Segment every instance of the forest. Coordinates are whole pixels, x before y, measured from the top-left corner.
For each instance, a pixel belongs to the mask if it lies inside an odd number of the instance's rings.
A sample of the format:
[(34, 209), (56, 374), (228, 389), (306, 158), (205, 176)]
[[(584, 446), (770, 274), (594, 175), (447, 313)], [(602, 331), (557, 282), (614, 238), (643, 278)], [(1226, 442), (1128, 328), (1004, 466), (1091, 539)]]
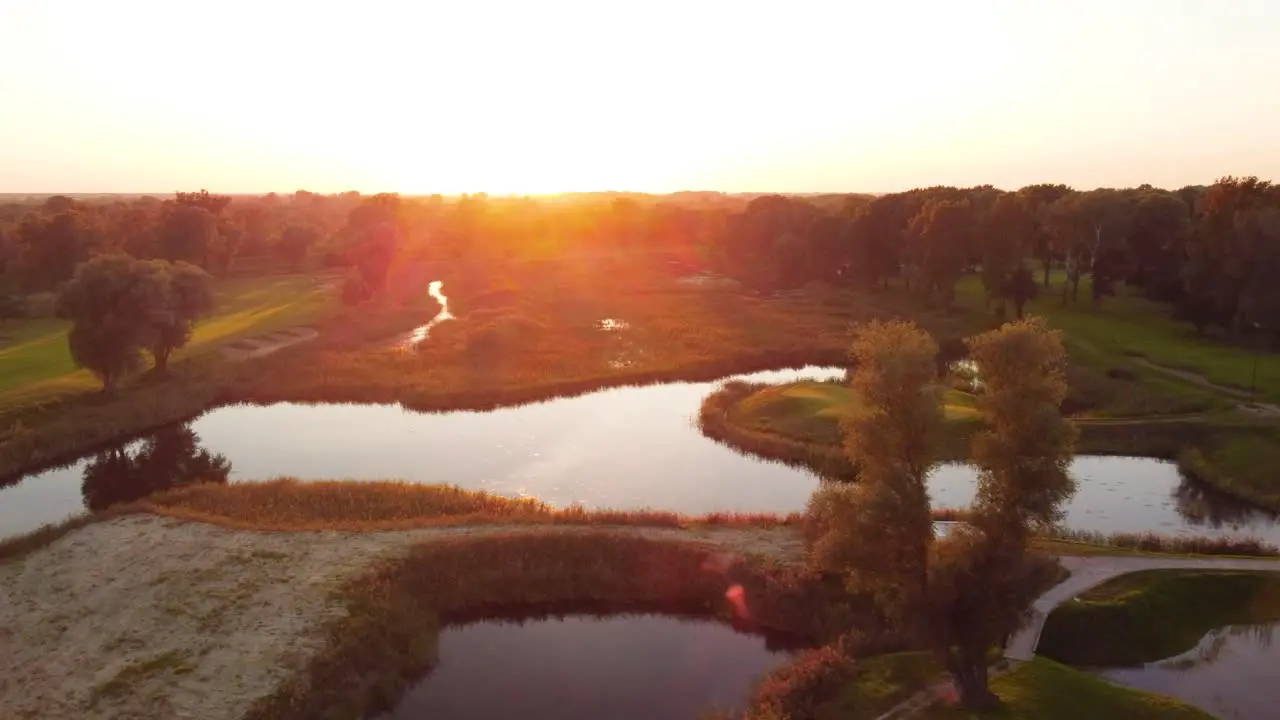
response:
[(874, 291), (894, 283), (939, 309), (951, 306), (958, 281), (967, 273), (976, 273), (995, 312), (1021, 315), (1026, 302), (1049, 286), (1051, 270), (1062, 271), (1061, 303), (1103, 303), (1120, 282), (1171, 308), (1174, 316), (1200, 331), (1275, 346), (1280, 336), (1280, 285), (1270, 280), (1280, 272), (1280, 187), (1253, 177), (1224, 177), (1207, 186), (1079, 190), (1045, 183), (1007, 192), (993, 187), (931, 187), (890, 194), (761, 195), (690, 192), (670, 194), (590, 193), (535, 197), (361, 195), (357, 193), (239, 196), (177, 191), (172, 197), (136, 196), (14, 198), (0, 205), (0, 313), (7, 317), (54, 313), (54, 295), (69, 282), (80, 264), (96, 256), (116, 254), (193, 265), (214, 276), (258, 274), (316, 268), (346, 269), (345, 300), (355, 304), (382, 289), (392, 266), (417, 262), (495, 266), (524, 259), (551, 259), (623, 250), (653, 252), (681, 268), (715, 270), (764, 293), (784, 291), (816, 282)]

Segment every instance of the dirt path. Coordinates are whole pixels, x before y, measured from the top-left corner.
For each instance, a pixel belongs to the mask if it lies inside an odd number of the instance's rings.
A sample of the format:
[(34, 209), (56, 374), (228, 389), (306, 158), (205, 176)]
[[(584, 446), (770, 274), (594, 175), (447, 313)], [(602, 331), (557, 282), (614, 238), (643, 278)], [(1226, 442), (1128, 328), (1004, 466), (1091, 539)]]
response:
[(1217, 384), (1200, 374), (1156, 364), (1144, 358), (1130, 357), (1130, 361), (1145, 368), (1157, 371), (1196, 385), (1231, 397), (1246, 402), (1239, 407), (1243, 411), (1252, 414), (1272, 418), (1280, 418), (1280, 406), (1272, 404), (1257, 402), (1254, 395), (1250, 392)]
[(1060, 557), (1063, 566), (1072, 573), (1067, 580), (1052, 588), (1034, 602), (1032, 620), (1010, 640), (1005, 649), (1005, 658), (1024, 661), (1032, 659), (1047, 617), (1057, 606), (1106, 581), (1119, 576), (1144, 570), (1165, 569), (1257, 570), (1280, 572), (1280, 561), (1261, 559), (1097, 556), (1081, 557)]
[[(305, 665), (320, 643), (316, 633), (324, 622), (344, 612), (334, 592), (343, 581), (419, 541), (455, 535), (489, 534), (520, 529), (532, 532), (598, 532), (590, 528), (559, 527), (550, 530), (496, 526), (427, 529), (384, 533), (267, 533), (236, 531), (139, 514), (91, 525), (21, 559), (0, 566), (0, 716), (7, 718), (188, 718), (233, 720)], [(713, 528), (694, 531), (658, 528), (621, 530), (659, 538), (678, 538), (705, 542), (726, 552), (760, 554), (784, 560), (799, 559), (803, 546), (794, 530)]]

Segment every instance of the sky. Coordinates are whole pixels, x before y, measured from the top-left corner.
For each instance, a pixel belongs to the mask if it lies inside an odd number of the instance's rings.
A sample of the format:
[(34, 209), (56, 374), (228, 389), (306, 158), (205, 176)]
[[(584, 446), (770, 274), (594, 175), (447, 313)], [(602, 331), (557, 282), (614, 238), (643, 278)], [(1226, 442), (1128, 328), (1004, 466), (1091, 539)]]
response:
[(1280, 3), (1275, 0), (968, 0), (716, 1), (408, 0), (314, 1), (0, 0), (0, 193), (166, 192), (207, 188), (214, 192), (375, 191), (505, 194), (603, 190), (668, 191), (889, 192), (921, 186), (990, 184), (1009, 189), (1037, 182), (1062, 182), (1077, 187), (1201, 184), (1227, 174), (1280, 177)]

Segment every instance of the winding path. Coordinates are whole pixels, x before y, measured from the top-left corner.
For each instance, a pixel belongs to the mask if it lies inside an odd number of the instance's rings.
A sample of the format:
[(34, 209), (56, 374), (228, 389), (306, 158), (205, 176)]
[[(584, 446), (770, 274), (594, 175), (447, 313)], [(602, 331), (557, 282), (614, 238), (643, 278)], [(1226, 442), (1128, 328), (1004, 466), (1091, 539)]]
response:
[(1106, 581), (1122, 575), (1145, 570), (1168, 569), (1243, 570), (1280, 571), (1280, 560), (1231, 558), (1191, 558), (1132, 556), (1065, 556), (1060, 558), (1062, 564), (1071, 574), (1068, 579), (1044, 593), (1033, 605), (1033, 617), (1006, 645), (1004, 656), (1009, 659), (1023, 661), (1032, 659), (1047, 617), (1057, 606)]

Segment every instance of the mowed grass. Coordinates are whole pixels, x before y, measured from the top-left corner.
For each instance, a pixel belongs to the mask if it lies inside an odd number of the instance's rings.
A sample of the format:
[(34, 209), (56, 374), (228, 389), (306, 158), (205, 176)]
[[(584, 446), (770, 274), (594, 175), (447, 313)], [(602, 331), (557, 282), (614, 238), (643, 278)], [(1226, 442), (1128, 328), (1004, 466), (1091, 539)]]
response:
[[(1256, 360), (1258, 392), (1266, 399), (1280, 402), (1280, 355), (1259, 351), (1221, 339), (1198, 336), (1191, 324), (1173, 319), (1170, 306), (1144, 299), (1137, 291), (1118, 284), (1115, 296), (1102, 298), (1096, 306), (1089, 298), (1090, 288), (1088, 278), (1082, 279), (1078, 303), (1062, 305), (1061, 289), (1065, 279), (1061, 272), (1051, 275), (1051, 286), (1028, 304), (1026, 313), (1045, 317), (1053, 327), (1063, 330), (1073, 358), (1101, 368), (1124, 367), (1134, 371), (1145, 382), (1153, 383), (1168, 391), (1195, 392), (1187, 383), (1138, 366), (1131, 358), (1141, 357), (1157, 365), (1198, 374), (1215, 384), (1246, 391), (1250, 388)], [(984, 306), (980, 278), (970, 275), (963, 279), (957, 291), (958, 300), (969, 310), (980, 312)]]
[(1119, 686), (1097, 677), (1044, 658), (1035, 658), (993, 681), (992, 689), (1002, 700), (1002, 708), (991, 713), (974, 713), (944, 703), (930, 707), (914, 717), (926, 720), (1211, 720), (1211, 715), (1171, 698)]
[[(240, 338), (267, 333), (287, 326), (310, 323), (331, 303), (334, 293), (328, 286), (332, 279), (327, 276), (289, 275), (258, 278), (236, 278), (218, 281), (215, 288), (216, 300), (214, 315), (197, 325), (190, 344), (175, 354), (173, 361), (193, 357)], [(57, 319), (32, 319), (9, 322), (0, 327), (0, 335), (10, 339), (0, 346), (0, 407), (40, 401), (71, 393), (95, 390), (100, 384), (89, 372), (77, 368), (71, 358), (66, 340), (71, 323)]]
[[(741, 401), (736, 408), (735, 419), (755, 430), (777, 433), (793, 439), (814, 442), (839, 443), (842, 435), (841, 422), (858, 411), (861, 406), (855, 391), (847, 385), (827, 382), (803, 381), (763, 388)], [(968, 421), (979, 417), (975, 395), (948, 388), (943, 395), (944, 416), (947, 421)]]
[(1037, 652), (1052, 659), (1077, 665), (1104, 666), (1136, 665), (1171, 657), (1193, 648), (1209, 630), (1229, 625), (1280, 621), (1280, 572), (1246, 572), (1161, 570), (1129, 574), (1110, 581), (1057, 608), (1047, 619)]

